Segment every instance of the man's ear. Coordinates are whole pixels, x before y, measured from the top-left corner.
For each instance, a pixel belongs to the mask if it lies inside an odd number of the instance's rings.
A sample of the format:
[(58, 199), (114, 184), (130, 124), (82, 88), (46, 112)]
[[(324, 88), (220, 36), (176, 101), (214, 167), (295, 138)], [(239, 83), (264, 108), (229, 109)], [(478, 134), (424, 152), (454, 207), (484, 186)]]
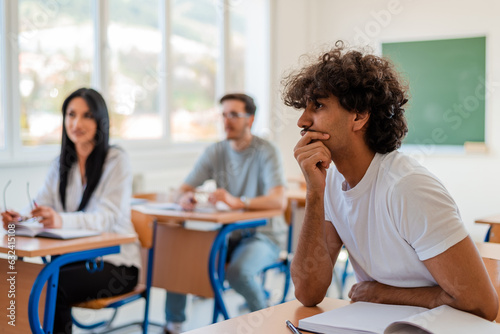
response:
[(353, 131), (359, 131), (364, 129), (368, 124), (369, 119), (370, 117), (370, 113), (367, 111), (363, 111), (365, 112), (356, 112), (353, 125)]
[(247, 118), (250, 130), (252, 127), (253, 123), (255, 119), (255, 115), (252, 115)]

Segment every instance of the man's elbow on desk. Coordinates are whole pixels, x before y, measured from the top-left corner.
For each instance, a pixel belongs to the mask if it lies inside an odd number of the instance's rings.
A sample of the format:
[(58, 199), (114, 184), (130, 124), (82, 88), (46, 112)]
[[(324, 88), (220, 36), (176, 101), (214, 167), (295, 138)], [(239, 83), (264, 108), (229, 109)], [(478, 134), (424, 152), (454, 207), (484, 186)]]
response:
[(313, 307), (322, 302), (324, 298), (324, 296), (318, 296), (320, 295), (314, 296), (312, 295), (306, 291), (305, 293), (301, 293), (296, 290), (295, 292), (295, 296), (297, 300), (301, 302), (305, 307)]
[(498, 297), (495, 293), (493, 296), (492, 294), (492, 299), (493, 299), (486, 311), (485, 314), (484, 318), (485, 318), (491, 321), (495, 320), (497, 318), (499, 310), (499, 302)]
[[(481, 291), (477, 291), (473, 292), (473, 295), (466, 293), (460, 294), (456, 294), (452, 296), (442, 289), (437, 305), (432, 305), (433, 308), (444, 304), (478, 316), (491, 321), (495, 320), (498, 315), (499, 307), (499, 301), (495, 290), (489, 291), (485, 289)], [(465, 289), (467, 293), (469, 290), (473, 291), (475, 289)]]
[(495, 292), (491, 294), (491, 295), (475, 304), (476, 305), (466, 305), (466, 311), (474, 314), (491, 321), (495, 320), (497, 318), (499, 309), (499, 302), (498, 297)]
[(313, 307), (322, 302), (326, 294), (326, 290), (314, 288), (314, 284), (298, 284), (295, 278), (294, 282), (295, 288), (295, 295), (296, 299), (300, 301), (304, 306), (309, 307)]

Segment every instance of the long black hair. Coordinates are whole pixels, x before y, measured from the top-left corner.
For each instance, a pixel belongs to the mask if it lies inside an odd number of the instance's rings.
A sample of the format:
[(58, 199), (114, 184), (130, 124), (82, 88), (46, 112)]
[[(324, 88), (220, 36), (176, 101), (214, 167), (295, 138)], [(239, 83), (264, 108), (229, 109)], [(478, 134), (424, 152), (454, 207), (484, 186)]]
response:
[(109, 118), (107, 106), (102, 96), (95, 90), (88, 88), (80, 88), (68, 96), (65, 100), (62, 106), (63, 120), (63, 124), (61, 148), (59, 174), (60, 183), (59, 184), (59, 193), (61, 202), (64, 209), (66, 209), (66, 190), (68, 182), (68, 176), (72, 166), (78, 159), (74, 143), (68, 138), (65, 126), (66, 110), (71, 100), (77, 97), (81, 97), (85, 100), (94, 119), (97, 125), (97, 129), (95, 137), (95, 147), (86, 160), (85, 169), (85, 175), (87, 184), (79, 206), (78, 211), (84, 210), (100, 180), (104, 163), (109, 149)]

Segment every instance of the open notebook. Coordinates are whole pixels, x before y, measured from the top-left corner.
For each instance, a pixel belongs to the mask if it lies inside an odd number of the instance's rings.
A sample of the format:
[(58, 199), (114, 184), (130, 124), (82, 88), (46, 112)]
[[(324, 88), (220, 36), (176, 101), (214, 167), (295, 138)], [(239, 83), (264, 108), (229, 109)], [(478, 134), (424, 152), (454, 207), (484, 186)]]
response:
[(31, 220), (20, 223), (17, 223), (15, 229), (15, 236), (40, 237), (44, 237), (58, 239), (69, 239), (85, 237), (98, 235), (102, 233), (97, 231), (80, 229), (76, 230), (72, 229), (52, 229), (44, 228), (43, 225), (36, 220)]
[(430, 310), (425, 308), (409, 306), (380, 304), (361, 302), (357, 302), (349, 305), (300, 320), (299, 325), (300, 329), (318, 333), (333, 334), (438, 334), (465, 334), (476, 333), (487, 334), (500, 333), (500, 324), (496, 324), (481, 318), (445, 305)]

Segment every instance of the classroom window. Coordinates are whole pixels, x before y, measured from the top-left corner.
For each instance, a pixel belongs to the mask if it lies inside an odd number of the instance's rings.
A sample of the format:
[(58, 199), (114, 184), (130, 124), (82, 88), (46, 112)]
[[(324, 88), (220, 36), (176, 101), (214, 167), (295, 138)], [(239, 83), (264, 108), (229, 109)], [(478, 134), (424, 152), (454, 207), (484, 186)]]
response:
[(116, 0), (109, 0), (109, 9), (108, 41), (110, 53), (108, 66), (110, 74), (108, 106), (110, 111), (111, 136), (124, 139), (160, 139), (163, 135), (163, 130), (159, 104), (159, 94), (160, 86), (157, 81), (160, 65), (160, 56), (162, 49), (162, 36), (159, 26), (159, 0), (130, 1)]
[(231, 6), (229, 15), (230, 21), (230, 36), (229, 45), (231, 57), (229, 61), (228, 88), (231, 91), (244, 91), (245, 87), (245, 72), (240, 69), (245, 69), (246, 62), (247, 40), (248, 26), (247, 17), (245, 14), (245, 10), (248, 5), (248, 1), (242, 1)]
[(269, 83), (269, 64), (267, 54), (261, 51), (269, 49), (269, 21), (267, 8), (268, 4), (268, 0), (242, 0), (238, 1), (230, 1), (228, 6), (229, 22), (229, 49), (227, 82), (226, 86), (228, 91), (233, 92), (246, 92), (255, 98), (258, 109), (252, 131), (254, 134), (265, 136), (269, 134), (269, 123), (266, 116), (268, 111), (266, 107), (269, 97), (269, 92), (271, 89)]
[[(0, 150), (4, 150), (5, 146), (5, 116), (3, 111), (3, 107), (2, 103), (1, 94), (0, 95)], [(2, 90), (2, 81), (3, 83), (2, 73), (0, 69), (0, 93)], [(0, 38), (1, 40), (1, 35)]]
[(217, 18), (218, 12), (213, 0), (174, 0), (171, 5), (172, 17), (172, 33), (170, 41), (171, 52), (172, 88), (172, 113), (170, 117), (170, 128), (172, 140), (178, 142), (208, 141), (217, 139), (219, 126), (219, 113), (216, 103), (216, 82), (217, 60), (220, 51), (218, 33)]
[(62, 118), (61, 106), (66, 96), (77, 88), (90, 85), (90, 77), (92, 70), (92, 61), (94, 41), (94, 36), (91, 12), (91, 0), (72, 0), (69, 4), (62, 5), (57, 2), (49, 2), (38, 0), (18, 0), (19, 59), (20, 125), (20, 133), (22, 144), (28, 146), (55, 144), (60, 142)]
[(141, 1), (123, 0), (96, 1), (92, 0), (26, 0), (10, 1), (0, 0), (0, 16), (9, 18), (9, 13), (17, 13), (14, 19), (2, 20), (3, 30), (11, 32), (0, 51), (4, 66), (0, 84), (4, 87), (0, 94), (0, 149), (4, 148), (7, 153), (0, 157), (0, 163), (7, 157), (31, 159), (40, 151), (32, 149), (46, 145), (46, 151), (39, 159), (51, 158), (59, 146), (62, 128), (62, 103), (71, 92), (81, 87), (92, 87), (102, 93), (109, 107), (111, 137), (125, 147), (166, 147), (173, 144), (216, 141), (223, 135), (218, 99), (227, 91), (244, 91), (255, 97), (260, 106), (268, 102), (268, 71), (264, 75), (256, 59), (269, 59), (269, 48), (266, 39), (252, 30), (262, 31), (262, 18), (268, 18), (269, 0), (235, 1), (213, 0), (145, 0)]
[[(3, 61), (2, 60), (3, 56), (0, 52), (0, 151), (3, 151), (5, 148), (5, 119), (4, 108), (2, 99), (2, 95), (1, 93), (3, 89), (4, 77), (2, 65)], [(2, 44), (3, 40), (3, 33), (1, 25), (0, 27), (0, 45)], [(1, 2), (0, 0), (0, 4), (1, 6)]]
[[(4, 108), (2, 96), (2, 93), (5, 79), (4, 78), (3, 65), (2, 67), (4, 54), (0, 52), (0, 151), (3, 151), (5, 148), (5, 139), (6, 135), (5, 130), (5, 120), (6, 116), (4, 113)], [(4, 41), (4, 36), (5, 34), (3, 30), (4, 28), (0, 22), (0, 45), (3, 45)], [(4, 2), (0, 0), (0, 12)], [(3, 21), (2, 11), (0, 13), (0, 20)]]

